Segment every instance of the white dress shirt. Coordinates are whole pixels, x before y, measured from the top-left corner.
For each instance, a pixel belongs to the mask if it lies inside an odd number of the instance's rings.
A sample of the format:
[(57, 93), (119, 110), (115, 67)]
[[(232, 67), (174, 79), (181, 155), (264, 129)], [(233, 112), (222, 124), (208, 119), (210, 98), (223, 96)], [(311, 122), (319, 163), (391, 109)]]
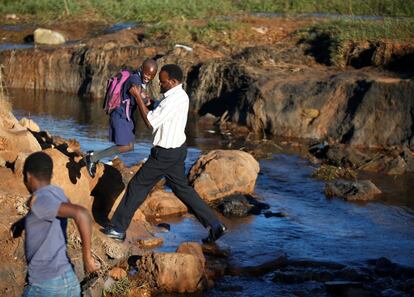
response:
[(181, 83), (175, 87), (169, 90), (164, 94), (164, 98), (154, 110), (148, 112), (147, 118), (153, 128), (154, 139), (153, 140), (153, 145), (165, 148), (177, 148), (184, 144), (186, 140), (185, 129), (187, 120), (189, 105), (189, 98)]

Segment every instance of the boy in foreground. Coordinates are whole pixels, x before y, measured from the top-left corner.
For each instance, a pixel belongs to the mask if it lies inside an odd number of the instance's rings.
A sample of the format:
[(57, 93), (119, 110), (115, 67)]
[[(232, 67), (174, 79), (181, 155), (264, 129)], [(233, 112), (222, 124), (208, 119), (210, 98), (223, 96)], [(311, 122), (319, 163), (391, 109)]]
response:
[(28, 202), (29, 211), (25, 218), (12, 226), (13, 237), (20, 236), (23, 222), (26, 231), (25, 246), (25, 254), (28, 267), (27, 272), (27, 284), (23, 293), (23, 297), (39, 296), (46, 297), (51, 296), (80, 297), (80, 286), (67, 253), (67, 218), (74, 219), (82, 241), (82, 252), (85, 271), (91, 273), (97, 270), (91, 251), (91, 235), (92, 229), (91, 218), (86, 209), (78, 205), (71, 204), (61, 188), (50, 184), (52, 176), (53, 164), (52, 159), (46, 154), (42, 152), (37, 152), (32, 154), (26, 159), (23, 170), (24, 182), (27, 188), (32, 195)]

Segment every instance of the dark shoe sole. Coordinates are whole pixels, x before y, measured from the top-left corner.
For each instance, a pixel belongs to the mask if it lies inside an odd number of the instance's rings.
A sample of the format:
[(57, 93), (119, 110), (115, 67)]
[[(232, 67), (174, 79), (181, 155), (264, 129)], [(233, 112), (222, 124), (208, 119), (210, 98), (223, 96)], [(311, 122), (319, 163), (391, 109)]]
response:
[(105, 228), (100, 231), (108, 237), (115, 240), (123, 242), (125, 240), (126, 236), (126, 235), (125, 233), (122, 237), (122, 235), (116, 235), (112, 233), (109, 230), (108, 232)]

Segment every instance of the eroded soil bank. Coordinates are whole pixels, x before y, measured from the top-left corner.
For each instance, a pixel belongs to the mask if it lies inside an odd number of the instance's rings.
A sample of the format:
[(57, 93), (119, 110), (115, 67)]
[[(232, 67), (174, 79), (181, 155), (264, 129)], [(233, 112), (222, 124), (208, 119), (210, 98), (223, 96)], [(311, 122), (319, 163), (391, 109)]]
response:
[[(256, 18), (245, 21), (252, 27), (252, 36), (238, 36), (239, 43), (211, 46), (195, 43), (190, 50), (182, 47), (175, 48), (163, 40), (154, 41), (145, 36), (143, 27), (104, 34), (82, 33), (63, 46), (54, 47), (38, 46), (34, 48), (0, 52), (0, 63), (4, 65), (4, 80), (9, 88), (57, 91), (77, 94), (99, 106), (105, 80), (123, 65), (135, 67), (146, 57), (155, 57), (161, 64), (173, 62), (182, 65), (186, 74), (185, 85), (192, 98), (192, 110), (200, 115), (214, 115), (216, 124), (195, 131), (212, 131), (221, 136), (210, 141), (202, 132), (192, 144), (198, 149), (206, 151), (219, 146), (248, 150), (262, 161), (258, 192), (271, 207), (271, 212), (227, 222), (238, 236), (229, 235), (230, 256), (225, 252), (203, 251), (214, 256), (208, 260), (208, 280), (219, 279), (217, 287), (206, 294), (229, 296), (248, 294), (256, 296), (246, 288), (262, 283), (264, 292), (286, 295), (339, 296), (345, 292), (350, 296), (408, 296), (412, 293), (413, 273), (404, 257), (398, 258), (398, 248), (413, 251), (409, 227), (399, 231), (392, 225), (411, 221), (411, 210), (374, 203), (361, 206), (338, 200), (326, 200), (323, 194), (323, 183), (310, 178), (312, 165), (300, 158), (273, 154), (281, 152), (280, 144), (262, 140), (263, 136), (282, 136), (287, 149), (308, 155), (308, 143), (312, 142), (309, 158), (318, 164), (322, 158), (331, 165), (372, 172), (409, 175), (412, 168), (414, 87), (410, 70), (413, 52), (411, 44), (394, 45), (386, 42), (377, 44), (357, 44), (350, 48), (348, 66), (343, 68), (332, 67), (322, 54), (327, 50), (323, 43), (307, 44), (291, 33), (313, 20), (277, 19)], [(79, 121), (91, 121), (99, 125), (80, 138), (80, 146), (88, 143), (95, 148), (96, 136), (105, 134), (99, 113), (90, 113), (91, 104), (77, 105), (78, 120), (66, 122), (62, 133), (76, 131), (63, 136), (76, 138)], [(15, 183), (15, 161), (4, 164), (5, 185), (21, 195), (3, 195), (5, 235), (10, 218), (18, 218), (15, 209), (23, 203), (25, 192), (20, 183)], [(14, 257), (22, 258), (21, 242), (6, 240), (2, 243), (12, 251), (2, 272), (8, 281), (16, 280), (16, 287), (3, 286), (4, 293), (17, 294), (23, 281), (24, 262), (17, 261), (19, 270), (12, 269)], [(196, 240), (202, 234), (193, 218), (187, 216), (183, 223), (165, 237), (165, 248), (175, 252), (177, 239)], [(98, 236), (95, 240), (96, 253), (108, 267), (115, 264), (126, 269), (127, 264), (114, 261), (111, 257), (124, 259), (125, 255), (119, 247), (111, 245)], [(53, 115), (63, 101), (51, 108), (51, 102), (59, 101), (59, 95), (52, 95), (54, 101), (33, 100), (33, 109), (44, 103), (43, 114)], [(387, 249), (387, 255), (395, 264), (380, 258), (383, 244), (388, 240), (377, 236), (390, 229), (388, 241), (400, 243)], [(137, 228), (131, 238), (151, 236), (145, 229), (153, 230), (150, 224), (142, 223), (145, 228)], [(131, 176), (130, 169), (117, 167), (122, 174), (114, 173), (115, 178), (126, 181)], [(75, 258), (79, 253), (79, 242), (75, 236), (71, 241)], [(263, 241), (246, 241), (252, 234), (259, 234)], [(146, 210), (165, 209), (166, 205), (157, 205)], [(140, 249), (133, 249), (132, 254), (145, 255)], [(73, 108), (73, 102), (66, 105), (65, 110)], [(368, 262), (368, 254), (377, 259)], [(354, 252), (363, 247), (365, 253)], [(148, 138), (142, 147), (149, 147)], [(262, 253), (263, 247), (267, 247), (268, 253)], [(313, 259), (309, 263), (299, 258)], [(368, 224), (372, 221), (382, 221), (373, 225)], [(288, 253), (287, 259), (278, 255)], [(150, 135), (140, 134), (145, 140)], [(154, 95), (158, 91), (154, 83)]]

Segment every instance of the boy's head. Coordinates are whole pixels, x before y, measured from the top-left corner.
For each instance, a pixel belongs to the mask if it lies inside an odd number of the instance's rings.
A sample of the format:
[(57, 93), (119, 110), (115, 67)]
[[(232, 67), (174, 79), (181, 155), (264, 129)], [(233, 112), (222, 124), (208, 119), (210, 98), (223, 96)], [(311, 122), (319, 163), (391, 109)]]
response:
[(155, 60), (151, 59), (146, 59), (143, 63), (141, 67), (141, 74), (142, 82), (145, 84), (149, 83), (152, 79), (153, 80), (157, 72), (158, 68), (158, 66)]
[(159, 76), (160, 83), (161, 93), (165, 93), (166, 92), (170, 89), (182, 83), (183, 77), (183, 72), (181, 68), (178, 65), (174, 64), (167, 64), (162, 67)]
[(51, 158), (46, 153), (42, 152), (35, 152), (27, 157), (24, 164), (23, 170), (23, 174), (24, 182), (26, 186), (30, 193), (34, 192), (39, 188), (44, 185), (50, 184), (52, 176), (53, 168), (53, 162)]

